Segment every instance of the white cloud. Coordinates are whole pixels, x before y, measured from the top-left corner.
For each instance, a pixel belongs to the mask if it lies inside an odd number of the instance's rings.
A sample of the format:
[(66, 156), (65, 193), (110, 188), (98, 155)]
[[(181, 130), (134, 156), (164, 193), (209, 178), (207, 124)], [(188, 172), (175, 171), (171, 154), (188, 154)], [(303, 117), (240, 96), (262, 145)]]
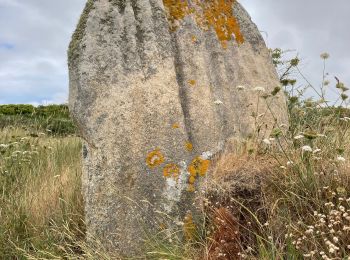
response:
[[(339, 0), (331, 2), (324, 0), (310, 0), (306, 1), (302, 0), (286, 1), (266, 0), (262, 1), (252, 0), (241, 0), (240, 2), (245, 6), (251, 15), (254, 22), (256, 22), (260, 30), (268, 32), (267, 42), (270, 48), (274, 48), (278, 47), (284, 49), (296, 50), (299, 55), (302, 59), (302, 65), (303, 71), (308, 78), (316, 87), (320, 85), (322, 80), (322, 61), (319, 54), (326, 51), (332, 56), (327, 62), (327, 71), (330, 75), (329, 78), (334, 85), (335, 84), (334, 75), (338, 76), (346, 85), (350, 85), (350, 73), (349, 69), (350, 58), (350, 54), (348, 45), (350, 41), (350, 34), (348, 33), (350, 25), (350, 19), (348, 19), (349, 4), (349, 0)], [(334, 94), (330, 98), (335, 99)]]

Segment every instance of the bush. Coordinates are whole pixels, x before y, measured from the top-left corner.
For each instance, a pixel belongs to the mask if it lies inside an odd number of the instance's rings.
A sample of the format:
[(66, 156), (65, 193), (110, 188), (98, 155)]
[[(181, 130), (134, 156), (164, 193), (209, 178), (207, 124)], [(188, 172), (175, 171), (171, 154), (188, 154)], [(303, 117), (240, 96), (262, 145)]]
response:
[(36, 135), (41, 132), (46, 132), (52, 135), (59, 135), (63, 136), (68, 135), (72, 135), (76, 133), (76, 128), (73, 122), (70, 117), (68, 107), (65, 105), (53, 105), (33, 107), (32, 105), (0, 105), (0, 128), (13, 127), (18, 127), (26, 129)]

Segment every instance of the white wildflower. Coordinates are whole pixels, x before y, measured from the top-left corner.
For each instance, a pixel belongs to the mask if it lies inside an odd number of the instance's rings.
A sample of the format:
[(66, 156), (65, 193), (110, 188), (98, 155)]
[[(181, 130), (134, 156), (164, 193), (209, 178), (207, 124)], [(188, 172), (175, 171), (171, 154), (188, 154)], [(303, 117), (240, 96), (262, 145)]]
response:
[(330, 207), (334, 207), (334, 204), (332, 202), (329, 202), (324, 204), (327, 208), (329, 206)]
[(263, 142), (267, 145), (271, 145), (271, 141), (268, 139), (264, 139)]
[(252, 90), (259, 92), (265, 92), (265, 88), (261, 87), (256, 87)]
[(325, 52), (323, 53), (321, 53), (320, 57), (323, 59), (328, 59), (330, 57), (329, 53)]
[(314, 150), (313, 153), (315, 154), (321, 152), (321, 149), (318, 148)]
[(339, 157), (338, 155), (337, 160), (341, 162), (345, 162), (346, 160), (344, 157), (340, 156)]
[(313, 233), (315, 231), (313, 229), (309, 229), (305, 231), (305, 234), (309, 234), (308, 235)]
[(302, 151), (307, 152), (312, 152), (313, 151), (311, 147), (307, 145), (306, 145), (302, 147)]
[(215, 99), (214, 104), (219, 105), (220, 105), (224, 103), (220, 100), (216, 100)]
[(305, 137), (302, 135), (298, 135), (293, 138), (296, 140), (302, 139)]
[(293, 165), (295, 163), (292, 161), (288, 161), (287, 164), (287, 166)]

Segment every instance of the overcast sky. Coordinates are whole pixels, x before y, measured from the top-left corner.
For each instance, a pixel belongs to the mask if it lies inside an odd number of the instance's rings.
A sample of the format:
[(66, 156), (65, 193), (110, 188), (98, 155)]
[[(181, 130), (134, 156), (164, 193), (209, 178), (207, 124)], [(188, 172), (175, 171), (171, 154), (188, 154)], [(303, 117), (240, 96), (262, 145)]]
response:
[[(66, 60), (66, 52), (69, 41), (86, 0), (0, 0), (0, 104), (15, 103), (29, 103), (36, 104), (61, 103), (67, 101), (68, 91), (68, 80)], [(297, 51), (303, 60), (302, 66), (305, 73), (315, 85), (320, 85), (322, 74), (322, 62), (318, 55), (323, 52), (327, 52), (332, 56), (328, 61), (328, 72), (339, 77), (348, 87), (350, 83), (350, 0), (251, 0), (240, 0), (252, 16), (253, 20), (264, 33), (268, 46), (272, 48), (278, 47)]]

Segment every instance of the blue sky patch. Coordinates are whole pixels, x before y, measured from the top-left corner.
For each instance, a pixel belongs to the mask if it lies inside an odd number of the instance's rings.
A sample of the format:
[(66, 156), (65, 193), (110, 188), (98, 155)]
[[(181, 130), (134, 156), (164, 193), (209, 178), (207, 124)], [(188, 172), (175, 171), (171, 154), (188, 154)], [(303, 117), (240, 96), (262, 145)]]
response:
[(15, 45), (10, 43), (1, 43), (0, 41), (0, 49), (2, 49), (11, 50), (15, 48)]

